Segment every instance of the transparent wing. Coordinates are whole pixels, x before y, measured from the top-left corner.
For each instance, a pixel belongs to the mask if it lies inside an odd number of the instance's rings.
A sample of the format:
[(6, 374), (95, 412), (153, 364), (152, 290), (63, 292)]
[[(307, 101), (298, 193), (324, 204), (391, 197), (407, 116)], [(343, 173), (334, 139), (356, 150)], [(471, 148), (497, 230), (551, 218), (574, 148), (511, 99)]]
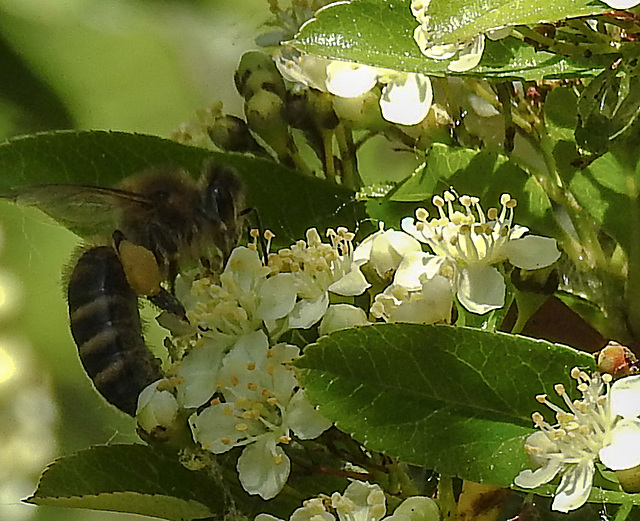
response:
[(44, 184), (19, 187), (0, 194), (0, 198), (11, 200), (19, 205), (36, 207), (70, 230), (82, 237), (87, 238), (107, 234), (116, 229), (124, 209), (137, 206), (146, 207), (150, 204), (147, 200), (138, 194), (131, 192), (110, 188), (80, 185)]

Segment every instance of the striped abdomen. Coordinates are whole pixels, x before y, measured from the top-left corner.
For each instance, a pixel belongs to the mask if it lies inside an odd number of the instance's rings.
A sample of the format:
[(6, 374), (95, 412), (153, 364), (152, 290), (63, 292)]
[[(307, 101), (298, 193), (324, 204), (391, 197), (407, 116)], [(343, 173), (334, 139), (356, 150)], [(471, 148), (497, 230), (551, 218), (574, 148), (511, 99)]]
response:
[(71, 331), (78, 348), (80, 359), (86, 372), (92, 380), (96, 388), (106, 400), (128, 414), (135, 415), (138, 396), (147, 385), (163, 377), (160, 362), (145, 345), (138, 308), (138, 298), (128, 283), (121, 263), (114, 249), (106, 245), (88, 250), (79, 259), (72, 273), (68, 288), (68, 297)]

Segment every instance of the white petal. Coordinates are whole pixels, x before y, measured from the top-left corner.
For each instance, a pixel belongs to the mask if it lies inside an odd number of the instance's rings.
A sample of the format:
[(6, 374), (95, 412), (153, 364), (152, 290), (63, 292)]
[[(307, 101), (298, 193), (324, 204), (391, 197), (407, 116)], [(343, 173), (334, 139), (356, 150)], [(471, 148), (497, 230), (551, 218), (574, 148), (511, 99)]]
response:
[(199, 407), (212, 397), (216, 390), (217, 375), (224, 352), (223, 348), (205, 340), (205, 345), (193, 348), (181, 361), (176, 375), (180, 381), (177, 386), (177, 397), (182, 406), (186, 408), (192, 408)]
[[(193, 415), (189, 418), (194, 438), (199, 443), (207, 450), (215, 454), (221, 454), (232, 449), (240, 439), (246, 437), (246, 433), (242, 433), (235, 428), (237, 423), (237, 418), (224, 412), (231, 406), (225, 403), (219, 403), (209, 407), (197, 416)], [(223, 439), (229, 443), (223, 443)]]
[(610, 435), (610, 444), (602, 448), (599, 452), (599, 456), (600, 460), (604, 465), (613, 470), (626, 470), (640, 465), (640, 420), (621, 420), (615, 427)]
[(431, 280), (439, 271), (446, 259), (442, 257), (437, 256), (421, 251), (407, 253), (398, 267), (393, 281), (394, 285), (400, 286), (410, 291), (414, 291), (422, 289), (422, 284), (421, 277), (423, 276)]
[(406, 499), (395, 509), (392, 517), (401, 516), (406, 516), (409, 521), (435, 521), (441, 519), (439, 508), (435, 500), (429, 497), (421, 496), (413, 496)]
[(278, 69), (285, 79), (324, 91), (326, 90), (325, 84), (326, 80), (326, 68), (330, 60), (311, 55), (302, 55), (291, 58), (287, 58), (280, 53), (275, 53), (273, 58)]
[(396, 80), (388, 84), (383, 88), (380, 100), (380, 105), (383, 117), (389, 122), (407, 125), (414, 125), (419, 123), (427, 116), (433, 100), (433, 92), (430, 79), (426, 76), (416, 73), (407, 73), (404, 77), (404, 81)]
[(362, 262), (362, 264), (369, 262), (381, 278), (385, 278), (391, 272), (397, 269), (405, 254), (416, 251), (421, 251), (420, 243), (412, 236), (404, 232), (391, 229), (384, 231), (381, 223), (381, 230), (369, 236), (362, 241), (355, 250), (353, 256), (353, 262)]
[(297, 302), (289, 316), (289, 329), (307, 329), (319, 321), (327, 310), (329, 302), (328, 295), (329, 294), (325, 293), (316, 299), (302, 299)]
[(534, 471), (527, 469), (521, 472), (514, 480), (516, 486), (524, 488), (536, 488), (549, 482), (554, 479), (562, 467), (562, 464), (557, 460), (548, 460), (546, 464)]
[(369, 324), (365, 311), (361, 308), (347, 304), (334, 304), (329, 306), (323, 318), (319, 327), (319, 335), (325, 335), (331, 332), (342, 329)]
[(164, 380), (159, 380), (146, 387), (139, 395), (136, 416), (138, 424), (143, 430), (149, 433), (153, 432), (157, 428), (170, 428), (177, 417), (178, 413), (178, 404), (173, 394), (165, 390), (158, 392), (157, 386)]
[(421, 250), (420, 243), (415, 238), (404, 232), (391, 229), (384, 232), (384, 237), (387, 242), (388, 240), (389, 247), (399, 255), (403, 256), (407, 253)]
[(280, 518), (278, 518), (269, 514), (263, 513), (259, 513), (254, 519), (254, 521), (285, 521)]
[(379, 521), (384, 515), (386, 511), (386, 499), (384, 493), (379, 485), (355, 480), (349, 484), (342, 496), (335, 494), (331, 497), (332, 505), (337, 511), (340, 521)]
[(631, 419), (640, 416), (640, 375), (633, 375), (617, 380), (612, 386), (610, 392), (611, 405), (612, 413), (622, 416), (624, 418)]
[(369, 91), (376, 85), (378, 74), (375, 68), (369, 66), (351, 62), (337, 61), (332, 61), (326, 68), (327, 77), (326, 82), (327, 91), (337, 96), (347, 98), (353, 98), (361, 96)]
[(332, 422), (326, 418), (310, 404), (302, 390), (299, 390), (291, 399), (286, 409), (286, 424), (300, 439), (313, 439), (332, 426)]
[(574, 466), (565, 471), (562, 477), (561, 482), (557, 489), (551, 509), (562, 512), (566, 512), (577, 509), (585, 504), (590, 494), (595, 467), (593, 461), (588, 460)]
[(496, 268), (483, 264), (474, 264), (461, 269), (457, 295), (460, 302), (468, 311), (477, 314), (483, 314), (494, 309), (501, 308), (504, 304), (506, 286), (503, 277)]
[(455, 72), (465, 72), (470, 70), (477, 66), (481, 60), (485, 45), (485, 36), (482, 33), (474, 38), (471, 42), (460, 51), (458, 59), (455, 60), (449, 63), (448, 70)]
[(295, 275), (289, 273), (281, 273), (266, 279), (260, 288), (260, 297), (257, 315), (264, 320), (275, 320), (283, 317), (290, 313), (295, 305), (297, 295)]
[(606, 4), (614, 9), (624, 10), (629, 9), (639, 4), (640, 2), (636, 0), (601, 0)]
[(276, 446), (273, 436), (265, 435), (245, 448), (238, 459), (237, 466), (240, 481), (244, 489), (250, 494), (256, 494), (265, 499), (270, 499), (276, 496), (282, 489), (286, 483), (290, 472), (290, 461), (280, 446)]
[(520, 239), (512, 240), (505, 244), (503, 248), (503, 253), (514, 266), (528, 270), (533, 270), (548, 266), (552, 264), (559, 259), (561, 254), (557, 247), (556, 239), (540, 236), (530, 235)]
[(372, 285), (367, 280), (356, 263), (352, 263), (351, 269), (348, 273), (328, 287), (328, 290), (333, 293), (344, 296), (355, 296), (360, 295)]

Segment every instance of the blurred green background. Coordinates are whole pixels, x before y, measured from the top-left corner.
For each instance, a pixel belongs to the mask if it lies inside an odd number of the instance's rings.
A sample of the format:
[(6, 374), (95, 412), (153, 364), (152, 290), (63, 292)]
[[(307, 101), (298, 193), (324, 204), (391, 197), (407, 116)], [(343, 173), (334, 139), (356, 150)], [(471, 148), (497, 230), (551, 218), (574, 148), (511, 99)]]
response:
[[(115, 129), (167, 136), (183, 122), (194, 119), (196, 109), (221, 99), (226, 112), (242, 116), (242, 102), (233, 85), (233, 72), (243, 52), (256, 48), (254, 40), (269, 14), (267, 0), (0, 0), (0, 137), (4, 139), (17, 135), (55, 129)], [(0, 521), (49, 520), (127, 521), (141, 516), (24, 505), (19, 501), (32, 493), (42, 468), (56, 457), (100, 443), (137, 441), (132, 420), (108, 405), (94, 392), (79, 362), (69, 329), (61, 275), (79, 241), (76, 237), (54, 225), (37, 211), (28, 211), (0, 201)], [(150, 344), (159, 345), (159, 332), (150, 331)]]

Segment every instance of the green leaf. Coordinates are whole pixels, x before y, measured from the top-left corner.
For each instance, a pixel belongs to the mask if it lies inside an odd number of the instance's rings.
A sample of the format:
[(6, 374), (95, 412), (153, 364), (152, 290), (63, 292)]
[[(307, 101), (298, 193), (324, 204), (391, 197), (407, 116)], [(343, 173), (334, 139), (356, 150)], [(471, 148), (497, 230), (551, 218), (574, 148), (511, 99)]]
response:
[(595, 366), (593, 357), (567, 347), (529, 338), (458, 327), (403, 324), (379, 324), (338, 331), (307, 347), (303, 357), (296, 362), (309, 399), (342, 430), (352, 435), (371, 449), (397, 457), (406, 462), (430, 468), (446, 475), (508, 487), (518, 473), (529, 465), (523, 446), (525, 437), (532, 433), (531, 413), (539, 409), (553, 423), (553, 414), (534, 399), (540, 393), (554, 394), (553, 385), (561, 381), (575, 398), (575, 383), (569, 377), (570, 368), (577, 366), (592, 370)]
[(307, 227), (316, 226), (320, 229), (342, 225), (352, 228), (365, 217), (363, 205), (355, 202), (351, 191), (316, 178), (306, 177), (271, 161), (237, 154), (213, 152), (205, 149), (187, 146), (156, 136), (118, 132), (88, 131), (44, 133), (12, 139), (0, 145), (0, 197), (12, 197), (11, 189), (22, 188), (38, 184), (77, 184), (109, 187), (138, 172), (157, 167), (185, 168), (195, 177), (199, 176), (203, 161), (208, 158), (214, 158), (221, 163), (230, 165), (238, 171), (247, 186), (248, 204), (258, 210), (262, 225), (276, 233), (276, 244), (288, 244), (303, 237)]
[(25, 501), (33, 504), (127, 512), (178, 521), (221, 516), (230, 505), (219, 483), (204, 472), (187, 470), (176, 458), (144, 445), (110, 445), (94, 447), (57, 460), (45, 470), (34, 494)]
[(629, 217), (632, 213), (632, 205), (636, 203), (630, 199), (629, 189), (633, 189), (632, 172), (613, 153), (609, 152), (592, 162), (585, 170), (575, 172), (570, 181), (569, 187), (579, 203), (608, 234), (615, 239), (628, 251), (630, 246), (629, 225)]
[(453, 2), (449, 0), (431, 0), (428, 7), (430, 36), (434, 43), (453, 43), (466, 40), (492, 29), (518, 25), (531, 25), (554, 22), (565, 19), (599, 14), (613, 10), (605, 4), (597, 0), (465, 0)]
[(451, 147), (440, 144), (434, 144), (428, 153), (425, 167), (415, 173), (392, 194), (391, 201), (395, 202), (422, 201), (430, 201), (432, 196), (452, 187), (460, 194), (467, 194), (480, 197), (484, 208), (498, 206), (501, 193), (508, 192), (518, 200), (515, 222), (532, 227), (536, 233), (542, 233), (553, 229), (550, 212), (551, 204), (545, 192), (532, 177), (506, 157), (493, 152), (462, 148)]
[[(301, 51), (331, 59), (341, 59), (395, 70), (441, 76), (447, 74), (448, 61), (428, 59), (422, 54), (413, 38), (413, 32), (418, 25), (409, 8), (409, 2), (399, 0), (387, 2), (380, 0), (359, 0), (351, 3), (337, 3), (317, 13), (315, 18), (306, 24), (291, 44)], [(593, 69), (593, 62), (578, 61), (535, 49), (514, 38), (506, 38), (495, 42), (487, 40), (482, 62), (468, 74), (497, 78), (520, 78), (526, 80), (580, 76), (590, 76), (600, 72)], [(459, 2), (449, 2), (453, 9), (458, 7)]]

